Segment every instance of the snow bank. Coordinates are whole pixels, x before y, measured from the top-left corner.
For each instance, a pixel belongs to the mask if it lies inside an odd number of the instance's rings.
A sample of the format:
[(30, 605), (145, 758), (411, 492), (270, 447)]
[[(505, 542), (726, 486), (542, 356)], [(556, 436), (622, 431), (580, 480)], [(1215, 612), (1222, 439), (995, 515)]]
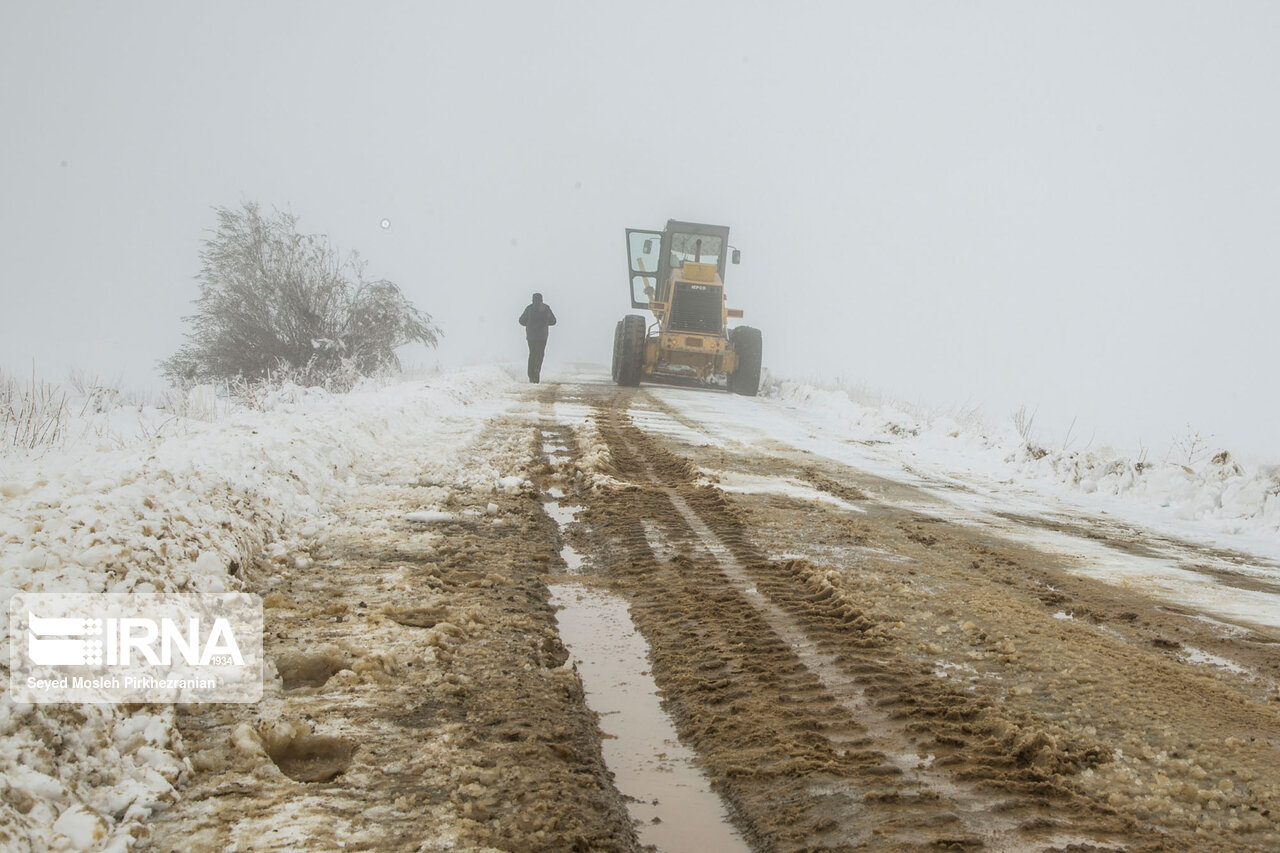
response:
[(1219, 533), (1274, 537), (1280, 530), (1280, 465), (1241, 466), (1224, 451), (1188, 465), (1170, 461), (1154, 463), (1128, 458), (1106, 447), (1087, 451), (1049, 450), (1026, 440), (1011, 419), (993, 428), (970, 415), (961, 422), (936, 412), (906, 411), (906, 407), (889, 402), (866, 404), (855, 401), (848, 390), (821, 387), (801, 381), (771, 380), (762, 391), (766, 396), (799, 406), (823, 420), (854, 429), (865, 440), (904, 444), (921, 457), (950, 468), (960, 467), (1004, 481), (1010, 480), (1050, 482), (1082, 493), (1110, 495), (1138, 506), (1154, 507), (1181, 521), (1194, 521)]
[[(140, 411), (143, 428), (124, 435), (107, 428), (82, 429), (60, 447), (36, 453), (11, 450), (0, 457), (0, 638), (8, 634), (8, 600), (16, 592), (216, 592), (249, 589), (256, 573), (305, 568), (307, 542), (322, 534), (349, 484), (400, 469), (411, 477), (444, 463), (430, 439), (445, 417), (476, 402), (503, 394), (515, 384), (501, 368), (479, 368), (385, 387), (363, 387), (343, 396), (289, 385), (255, 401), (255, 407), (217, 411), (213, 423)], [(29, 705), (12, 702), (8, 689), (9, 643), (0, 643), (0, 849), (127, 849), (140, 822), (171, 795), (188, 769), (175, 730), (172, 708), (151, 705), (136, 711), (109, 705)], [(478, 467), (471, 473), (498, 488), (501, 473)], [(109, 423), (120, 411), (93, 413), (92, 423)], [(195, 407), (211, 417), (215, 402), (201, 398)]]

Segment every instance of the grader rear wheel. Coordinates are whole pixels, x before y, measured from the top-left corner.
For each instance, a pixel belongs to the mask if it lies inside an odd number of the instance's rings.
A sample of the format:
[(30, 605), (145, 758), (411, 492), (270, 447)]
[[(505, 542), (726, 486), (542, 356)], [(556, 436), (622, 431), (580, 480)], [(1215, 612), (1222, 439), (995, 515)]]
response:
[(762, 351), (762, 338), (760, 330), (753, 327), (739, 326), (730, 331), (729, 338), (737, 357), (737, 368), (728, 378), (728, 387), (731, 392), (746, 396), (757, 396), (761, 373)]

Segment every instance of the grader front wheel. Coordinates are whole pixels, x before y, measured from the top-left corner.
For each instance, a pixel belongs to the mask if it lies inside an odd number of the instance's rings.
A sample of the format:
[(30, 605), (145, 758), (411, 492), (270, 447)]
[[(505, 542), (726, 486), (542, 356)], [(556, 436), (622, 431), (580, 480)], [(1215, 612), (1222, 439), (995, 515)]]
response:
[(628, 315), (615, 326), (615, 334), (612, 375), (615, 382), (623, 386), (638, 386), (642, 377), (646, 327), (644, 317), (637, 315)]

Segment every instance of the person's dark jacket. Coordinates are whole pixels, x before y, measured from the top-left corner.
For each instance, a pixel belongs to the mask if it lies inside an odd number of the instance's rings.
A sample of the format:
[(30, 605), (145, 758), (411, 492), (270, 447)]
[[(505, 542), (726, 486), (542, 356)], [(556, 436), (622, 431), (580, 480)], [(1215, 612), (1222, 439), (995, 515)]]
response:
[(535, 301), (527, 306), (519, 319), (519, 323), (526, 328), (526, 340), (545, 341), (548, 336), (548, 327), (556, 324), (556, 317), (548, 305), (543, 302)]

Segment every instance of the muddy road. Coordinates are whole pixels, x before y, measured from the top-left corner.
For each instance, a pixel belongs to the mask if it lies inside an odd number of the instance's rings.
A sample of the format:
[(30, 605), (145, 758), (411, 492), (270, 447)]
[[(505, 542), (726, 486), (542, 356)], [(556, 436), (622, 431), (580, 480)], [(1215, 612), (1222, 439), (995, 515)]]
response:
[[(182, 707), (179, 718), (192, 773), (179, 802), (152, 822), (143, 849), (612, 850), (662, 849), (845, 850), (1260, 850), (1280, 848), (1280, 630), (1198, 611), (1144, 588), (1080, 572), (1081, 557), (1038, 546), (1044, 535), (1077, 537), (1118, 560), (1170, 553), (1213, 568), (1222, 582), (1248, 584), (1247, 556), (1206, 552), (1101, 519), (1039, 515), (1016, 507), (975, 520), (917, 481), (849, 465), (775, 435), (721, 429), (698, 415), (689, 390), (625, 389), (582, 377), (520, 391), (509, 410), (479, 427), (452, 473), (364, 483), (338, 511), (343, 521), (287, 572), (264, 562), (250, 580), (267, 602), (267, 645), (276, 670), (261, 705)], [(607, 755), (622, 726), (662, 773), (688, 773), (688, 794), (648, 795)], [(636, 633), (635, 667), (613, 666), (603, 641), (561, 629), (567, 602), (581, 602), (600, 635)], [(675, 738), (625, 716), (642, 696), (605, 712), (611, 674), (657, 700)], [(476, 460), (496, 455), (519, 461), (519, 486), (496, 490), (463, 481)], [(735, 412), (767, 401), (734, 400)]]

